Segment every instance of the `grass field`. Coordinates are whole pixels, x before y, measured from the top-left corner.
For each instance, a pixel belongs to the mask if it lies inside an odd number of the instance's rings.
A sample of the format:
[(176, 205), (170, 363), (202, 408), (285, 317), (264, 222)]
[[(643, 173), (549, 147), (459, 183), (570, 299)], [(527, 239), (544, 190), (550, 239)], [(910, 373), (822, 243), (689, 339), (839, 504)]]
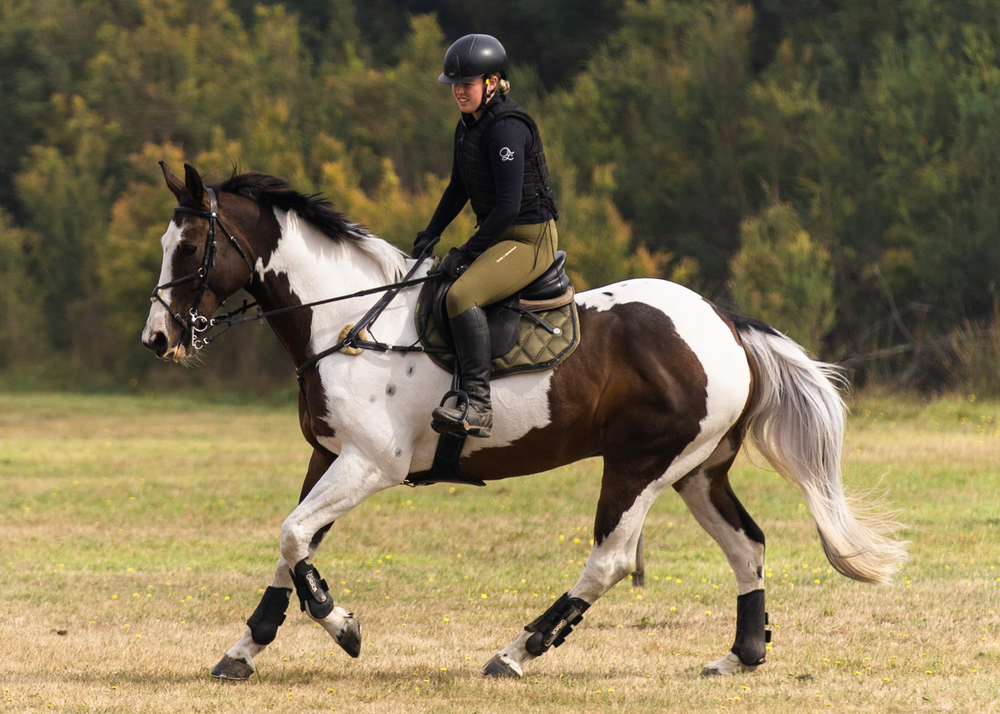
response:
[(529, 665), (520, 681), (483, 681), (478, 668), (575, 581), (589, 550), (600, 472), (598, 462), (585, 462), (550, 473), (476, 488), (393, 489), (374, 498), (335, 525), (316, 560), (338, 603), (360, 615), (365, 641), (361, 658), (353, 661), (293, 605), (275, 643), (258, 659), (259, 676), (239, 685), (212, 681), (207, 671), (238, 637), (273, 571), (281, 522), (294, 505), (309, 454), (291, 407), (205, 403), (192, 398), (0, 393), (0, 711), (127, 712), (591, 712), (1000, 712), (1000, 405), (967, 398), (922, 403), (870, 396), (854, 402), (845, 451), (845, 480), (852, 491), (876, 490), (899, 512), (912, 553), (894, 584), (876, 588), (850, 582), (829, 569), (800, 495), (756, 458), (741, 459), (733, 473), (734, 489), (768, 536), (767, 584), (774, 645), (763, 668), (731, 679), (702, 679), (700, 667), (729, 649), (735, 628), (735, 583), (720, 552), (671, 492), (655, 505), (646, 524), (647, 586), (639, 591), (624, 581), (591, 609), (565, 645)]

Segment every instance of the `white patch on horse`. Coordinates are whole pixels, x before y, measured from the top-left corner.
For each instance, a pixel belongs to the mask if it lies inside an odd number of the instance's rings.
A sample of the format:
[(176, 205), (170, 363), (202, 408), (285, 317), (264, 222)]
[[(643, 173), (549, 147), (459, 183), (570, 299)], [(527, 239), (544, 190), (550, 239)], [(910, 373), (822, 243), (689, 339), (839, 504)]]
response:
[[(161, 244), (163, 255), (160, 274), (156, 285), (164, 285), (174, 280), (173, 271), (174, 254), (179, 247), (183, 237), (183, 232), (172, 219), (167, 229), (161, 238)], [(169, 331), (171, 316), (165, 306), (159, 300), (153, 300), (151, 305), (150, 310), (142, 335), (143, 342), (148, 343), (152, 340), (153, 335), (158, 332), (168, 335)], [(165, 302), (170, 303), (172, 288), (165, 288), (161, 297)]]
[(494, 423), (490, 439), (469, 439), (463, 452), (463, 457), (484, 448), (497, 448), (509, 446), (525, 436), (534, 429), (540, 429), (551, 423), (549, 393), (554, 370), (548, 370), (544, 372), (512, 375), (491, 382), (491, 396), (494, 412)]

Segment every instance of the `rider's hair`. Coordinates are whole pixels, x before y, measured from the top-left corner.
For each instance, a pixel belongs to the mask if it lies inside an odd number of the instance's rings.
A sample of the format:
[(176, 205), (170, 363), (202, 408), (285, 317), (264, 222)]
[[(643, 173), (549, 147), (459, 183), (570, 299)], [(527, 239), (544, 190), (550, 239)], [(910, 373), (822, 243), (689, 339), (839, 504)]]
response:
[(497, 76), (497, 84), (495, 92), (499, 95), (505, 95), (509, 93), (510, 89), (510, 82), (506, 79), (503, 78), (498, 75), (487, 75), (486, 78), (488, 80), (493, 76)]

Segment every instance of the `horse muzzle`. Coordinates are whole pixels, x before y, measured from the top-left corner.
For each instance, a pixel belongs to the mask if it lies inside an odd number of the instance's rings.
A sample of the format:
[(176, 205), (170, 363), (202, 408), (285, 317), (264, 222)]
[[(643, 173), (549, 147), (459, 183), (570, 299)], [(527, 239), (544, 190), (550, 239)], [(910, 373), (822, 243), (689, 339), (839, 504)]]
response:
[(143, 345), (152, 350), (159, 359), (166, 361), (180, 362), (187, 356), (188, 351), (183, 344), (170, 345), (168, 336), (164, 332), (156, 331), (147, 336), (143, 336)]

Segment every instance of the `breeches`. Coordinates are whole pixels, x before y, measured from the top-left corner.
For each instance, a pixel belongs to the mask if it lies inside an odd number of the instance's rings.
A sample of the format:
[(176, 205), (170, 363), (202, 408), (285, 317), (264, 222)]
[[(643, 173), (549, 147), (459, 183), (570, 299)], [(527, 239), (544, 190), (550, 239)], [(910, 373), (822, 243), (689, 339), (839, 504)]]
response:
[(498, 238), (497, 242), (472, 262), (447, 293), (446, 305), (449, 318), (458, 316), (473, 306), (486, 306), (514, 294), (542, 275), (554, 261), (558, 240), (555, 221), (551, 220), (545, 223), (513, 225)]

